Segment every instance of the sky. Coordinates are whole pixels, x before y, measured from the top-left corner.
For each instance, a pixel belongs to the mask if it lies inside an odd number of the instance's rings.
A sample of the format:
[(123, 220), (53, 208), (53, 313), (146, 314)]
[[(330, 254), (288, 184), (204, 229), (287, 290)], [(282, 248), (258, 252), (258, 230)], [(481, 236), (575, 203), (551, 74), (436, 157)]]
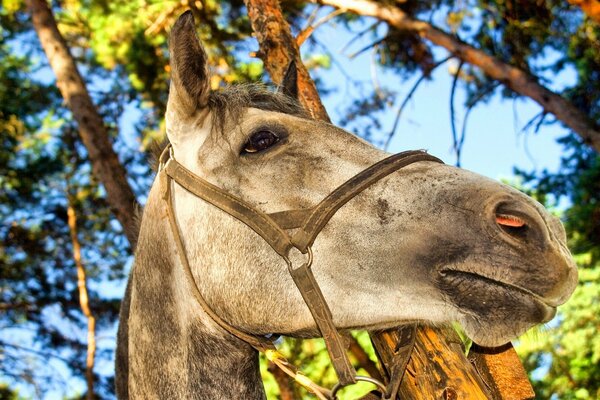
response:
[[(569, 132), (558, 124), (542, 126), (537, 134), (531, 130), (526, 133), (522, 130), (529, 120), (543, 109), (530, 99), (506, 100), (495, 95), (490, 102), (476, 106), (471, 112), (461, 158), (462, 167), (495, 179), (510, 179), (513, 175), (513, 168), (518, 167), (527, 171), (546, 168), (553, 171), (557, 170), (560, 162), (561, 147), (555, 141)], [(456, 62), (451, 61), (435, 69), (431, 80), (424, 80), (403, 111), (398, 128), (387, 151), (394, 153), (411, 149), (423, 149), (451, 164), (456, 164), (456, 156), (453, 152), (449, 102), (452, 80), (451, 69), (456, 70)], [(372, 69), (371, 63), (372, 53), (367, 51), (352, 59), (347, 56), (374, 42), (373, 38), (366, 35), (341, 52), (352, 37), (334, 24), (320, 26), (315, 35), (318, 41), (325, 45), (337, 60), (328, 70), (319, 70), (318, 74), (327, 86), (342, 88), (322, 99), (334, 123), (340, 120), (342, 105), (347, 103), (351, 94), (346, 89), (344, 73), (370, 83), (375, 76), (381, 87), (386, 87), (397, 93), (394, 103), (382, 119), (384, 132), (390, 132), (399, 106), (416, 81), (416, 77), (405, 82), (393, 74), (381, 68)], [(461, 130), (464, 111), (464, 97), (459, 89), (455, 100), (457, 128)], [(572, 71), (567, 71), (552, 82), (555, 90), (573, 81)], [(438, 61), (448, 54), (438, 50), (435, 55)], [(342, 74), (338, 65), (345, 69)]]

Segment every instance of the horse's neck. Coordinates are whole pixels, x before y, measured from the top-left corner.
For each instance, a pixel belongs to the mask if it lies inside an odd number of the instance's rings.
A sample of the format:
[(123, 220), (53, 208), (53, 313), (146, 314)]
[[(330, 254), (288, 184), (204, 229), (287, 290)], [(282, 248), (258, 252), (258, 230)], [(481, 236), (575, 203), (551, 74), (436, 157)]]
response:
[(265, 397), (260, 377), (257, 353), (250, 346), (220, 329), (203, 311), (192, 295), (175, 251), (172, 236), (166, 219), (158, 217), (163, 214), (161, 202), (153, 201), (152, 194), (146, 208), (132, 274), (130, 301), (127, 330), (128, 338), (119, 338), (128, 342), (128, 374), (127, 379), (129, 398), (230, 399), (261, 399)]

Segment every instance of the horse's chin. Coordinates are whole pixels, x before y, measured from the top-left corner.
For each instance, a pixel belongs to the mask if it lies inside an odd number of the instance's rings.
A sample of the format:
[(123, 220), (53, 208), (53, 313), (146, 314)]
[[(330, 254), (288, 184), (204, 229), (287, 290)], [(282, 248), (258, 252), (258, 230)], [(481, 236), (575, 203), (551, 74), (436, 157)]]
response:
[[(478, 317), (467, 315), (463, 315), (459, 320), (468, 337), (479, 346), (492, 348), (501, 346), (515, 339), (540, 322), (534, 323), (527, 320), (523, 321), (517, 319), (505, 321), (500, 321), (488, 320), (483, 317)], [(555, 309), (548, 306), (550, 315), (555, 315)]]
[(556, 313), (556, 308), (547, 304), (540, 298), (529, 291), (512, 285), (490, 279), (476, 274), (457, 271), (447, 271), (442, 274), (439, 284), (441, 289), (460, 312), (459, 321), (465, 330), (466, 334), (478, 345), (486, 347), (495, 347), (500, 346), (518, 337), (533, 326), (550, 321)]

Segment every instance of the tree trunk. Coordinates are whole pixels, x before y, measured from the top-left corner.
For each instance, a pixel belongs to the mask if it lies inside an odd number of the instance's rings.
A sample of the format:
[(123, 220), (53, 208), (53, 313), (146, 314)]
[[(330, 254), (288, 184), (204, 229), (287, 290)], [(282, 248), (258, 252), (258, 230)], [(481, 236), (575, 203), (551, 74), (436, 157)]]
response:
[(455, 37), (436, 28), (427, 22), (413, 19), (397, 7), (368, 0), (312, 0), (313, 2), (346, 10), (364, 16), (368, 16), (377, 18), (400, 30), (416, 32), (421, 36), (446, 49), (452, 54), (464, 61), (478, 67), (490, 77), (499, 81), (517, 93), (532, 99), (542, 106), (544, 110), (552, 114), (581, 137), (585, 143), (593, 147), (596, 151), (600, 153), (600, 129), (597, 124), (569, 101), (538, 83), (536, 78), (518, 68), (511, 66), (492, 56), (461, 41)]
[(295, 61), (298, 68), (298, 91), (301, 103), (311, 114), (313, 118), (330, 122), (329, 116), (320, 100), (316, 87), (307, 70), (302, 63), (298, 46), (296, 41), (291, 34), (290, 28), (284, 18), (278, 1), (272, 0), (244, 0), (248, 11), (254, 33), (260, 45), (257, 55), (263, 62), (272, 79), (276, 84), (281, 82), (287, 68), (291, 61)]
[(77, 271), (77, 284), (79, 296), (80, 307), (88, 322), (86, 369), (85, 373), (87, 386), (86, 400), (95, 400), (96, 398), (94, 387), (94, 371), (96, 348), (96, 320), (93, 314), (90, 306), (87, 282), (87, 273), (82, 261), (81, 252), (81, 246), (78, 238), (77, 221), (77, 217), (71, 196), (69, 194), (69, 203), (67, 208), (68, 222), (72, 242), (73, 256)]
[(58, 29), (56, 21), (46, 0), (26, 0), (27, 7), (31, 15), (33, 24), (41, 43), (43, 49), (56, 76), (57, 85), (66, 103), (70, 109), (78, 125), (81, 139), (87, 150), (92, 167), (93, 174), (103, 184), (107, 194), (107, 201), (112, 211), (121, 225), (132, 247), (134, 247), (137, 239), (137, 229), (134, 220), (137, 203), (131, 187), (127, 181), (126, 173), (124, 169), (112, 147), (107, 130), (102, 119), (93, 103), (83, 80), (71, 55), (64, 39)]

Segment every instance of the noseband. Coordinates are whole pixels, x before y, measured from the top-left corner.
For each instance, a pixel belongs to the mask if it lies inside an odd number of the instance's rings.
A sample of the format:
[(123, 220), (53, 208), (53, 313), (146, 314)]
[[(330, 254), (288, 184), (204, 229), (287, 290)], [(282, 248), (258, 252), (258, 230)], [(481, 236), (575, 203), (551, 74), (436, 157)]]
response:
[[(406, 342), (410, 345), (407, 352), (402, 352), (402, 360), (393, 363), (396, 376), (391, 377), (388, 386), (370, 377), (358, 376), (347, 356), (342, 337), (334, 325), (331, 312), (311, 269), (313, 258), (311, 247), (319, 234), (334, 214), (345, 204), (368, 187), (401, 168), (420, 161), (444, 162), (422, 151), (407, 151), (390, 156), (365, 169), (338, 187), (314, 207), (300, 210), (291, 210), (265, 214), (249, 203), (215, 186), (194, 174), (174, 159), (172, 146), (168, 145), (160, 156), (159, 175), (162, 196), (166, 203), (166, 210), (179, 257), (194, 296), (208, 315), (222, 328), (262, 352), (274, 363), (321, 399), (336, 398), (336, 393), (340, 388), (361, 381), (371, 382), (381, 390), (383, 398), (394, 400), (408, 359), (414, 338), (414, 326)], [(213, 311), (201, 294), (194, 280), (174, 212), (171, 190), (171, 179), (191, 193), (241, 221), (257, 233), (285, 260), (289, 272), (309, 309), (324, 340), (332, 363), (340, 382), (330, 391), (315, 384), (283, 358), (269, 339), (242, 332), (225, 321)], [(290, 259), (292, 248), (306, 256), (301, 266), (295, 266)], [(296, 230), (292, 235), (287, 232), (292, 229)]]

